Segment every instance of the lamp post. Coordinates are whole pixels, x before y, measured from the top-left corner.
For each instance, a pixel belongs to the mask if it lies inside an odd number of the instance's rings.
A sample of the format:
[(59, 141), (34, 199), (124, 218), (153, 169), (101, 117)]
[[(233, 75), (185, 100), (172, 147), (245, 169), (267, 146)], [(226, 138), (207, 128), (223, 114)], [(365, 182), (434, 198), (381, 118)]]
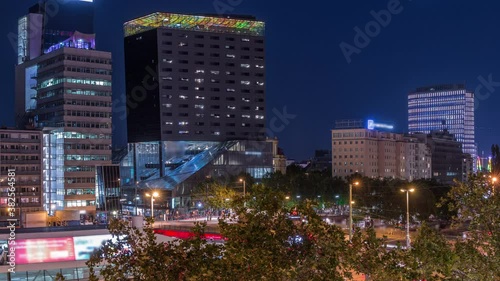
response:
[(137, 192), (139, 181), (136, 181), (135, 190), (135, 216), (138, 216), (138, 205), (137, 207), (139, 197), (138, 196)]
[(492, 192), (493, 196), (495, 192), (495, 186), (498, 179), (496, 178), (498, 177), (494, 177), (491, 179), (492, 183)]
[(352, 197), (352, 187), (353, 185), (358, 186), (359, 184), (359, 182), (349, 183), (349, 241), (351, 241), (353, 233), (352, 232), (353, 228), (352, 209), (352, 202), (353, 204)]
[(409, 193), (414, 191), (413, 187), (412, 189), (401, 189), (401, 192), (406, 192), (407, 213), (406, 214), (406, 248), (409, 249), (410, 249), (410, 232), (409, 213)]
[[(239, 181), (243, 183), (243, 197), (247, 196), (246, 195), (246, 180), (242, 178), (240, 178)], [(244, 207), (246, 207), (246, 200), (244, 203)]]
[(154, 199), (155, 197), (159, 197), (159, 196), (158, 192), (155, 192), (150, 195), (151, 194), (146, 194), (147, 197), (151, 197), (151, 217), (154, 218)]

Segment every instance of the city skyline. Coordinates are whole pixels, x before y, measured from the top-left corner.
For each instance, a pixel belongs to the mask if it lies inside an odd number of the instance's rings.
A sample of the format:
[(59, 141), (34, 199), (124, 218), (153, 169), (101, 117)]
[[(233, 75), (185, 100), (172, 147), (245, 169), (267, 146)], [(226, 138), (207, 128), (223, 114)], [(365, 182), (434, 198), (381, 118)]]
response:
[[(479, 156), (483, 151), (488, 155), (491, 144), (496, 143), (500, 134), (499, 129), (487, 122), (494, 119), (494, 105), (500, 101), (495, 91), (500, 71), (494, 62), (500, 59), (500, 55), (495, 52), (500, 45), (500, 40), (495, 36), (485, 36), (493, 33), (498, 21), (494, 16), (492, 6), (486, 3), (469, 4), (453, 9), (446, 9), (451, 2), (432, 3), (428, 1), (401, 1), (391, 12), (390, 18), (384, 17), (391, 1), (375, 3), (324, 4), (331, 9), (321, 9), (313, 2), (307, 5), (293, 1), (286, 5), (261, 1), (242, 1), (233, 7), (226, 1), (191, 1), (163, 3), (145, 0), (141, 6), (130, 8), (136, 1), (121, 1), (125, 8), (113, 10), (113, 15), (108, 15), (113, 6), (110, 2), (94, 1), (97, 6), (95, 20), (97, 39), (100, 49), (113, 52), (113, 62), (116, 67), (113, 77), (114, 107), (114, 117), (117, 139), (125, 139), (124, 101), (124, 74), (122, 36), (123, 23), (152, 12), (207, 13), (216, 14), (224, 10), (233, 14), (250, 14), (266, 23), (266, 45), (269, 67), (267, 71), (267, 125), (280, 140), (280, 144), (288, 158), (305, 159), (310, 158), (316, 149), (329, 148), (329, 134), (336, 119), (370, 117), (376, 119), (396, 122), (395, 131), (404, 132), (407, 127), (407, 94), (415, 88), (436, 84), (461, 83), (466, 82), (467, 88), (480, 92), (476, 103), (476, 138)], [(0, 125), (14, 126), (13, 104), (14, 88), (8, 81), (13, 81), (13, 67), (17, 58), (12, 46), (11, 33), (16, 34), (17, 19), (34, 3), (25, 0), (7, 4), (7, 8), (13, 12), (4, 18), (3, 33), (7, 35), (0, 46), (3, 65), (0, 71), (5, 80)], [(366, 46), (356, 45), (357, 26), (363, 31), (378, 15), (382, 15), (378, 31), (370, 33)], [(343, 41), (357, 50), (349, 56), (350, 64), (339, 47)], [(485, 37), (487, 41), (483, 43), (470, 40), (474, 36)], [(277, 118), (284, 115), (290, 114), (285, 124)], [(413, 24), (425, 12), (425, 22)], [(273, 126), (269, 125), (273, 119), (279, 121)], [(438, 27), (433, 30), (425, 27), (434, 25)], [(306, 33), (310, 40), (303, 40)], [(306, 139), (304, 135), (313, 136)]]

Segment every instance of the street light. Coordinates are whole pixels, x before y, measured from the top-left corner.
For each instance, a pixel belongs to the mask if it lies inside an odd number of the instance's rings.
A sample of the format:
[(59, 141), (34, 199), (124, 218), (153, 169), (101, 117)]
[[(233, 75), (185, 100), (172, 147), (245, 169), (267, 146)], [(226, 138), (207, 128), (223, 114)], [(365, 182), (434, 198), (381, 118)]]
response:
[(154, 218), (154, 197), (159, 197), (159, 196), (158, 192), (155, 192), (151, 195), (147, 193), (146, 194), (147, 197), (151, 197), (151, 217)]
[(492, 183), (492, 188), (493, 186), (492, 191), (493, 196), (495, 192), (495, 185), (498, 179), (496, 178), (498, 177), (494, 177), (491, 179)]
[[(239, 181), (243, 183), (243, 197), (247, 196), (246, 195), (246, 180), (242, 178), (240, 178)], [(246, 200), (244, 203), (244, 207), (246, 207)]]
[(243, 183), (243, 196), (246, 196), (246, 181), (243, 179), (239, 179), (239, 181)]
[(407, 211), (406, 220), (406, 248), (409, 249), (410, 249), (410, 234), (409, 213), (409, 193), (414, 191), (413, 187), (412, 189), (401, 189), (401, 192), (406, 192)]
[(352, 202), (353, 204), (352, 197), (352, 185), (358, 186), (359, 184), (359, 182), (355, 181), (357, 182), (351, 183), (349, 185), (349, 241), (351, 241), (353, 233), (352, 234), (353, 227), (352, 210)]

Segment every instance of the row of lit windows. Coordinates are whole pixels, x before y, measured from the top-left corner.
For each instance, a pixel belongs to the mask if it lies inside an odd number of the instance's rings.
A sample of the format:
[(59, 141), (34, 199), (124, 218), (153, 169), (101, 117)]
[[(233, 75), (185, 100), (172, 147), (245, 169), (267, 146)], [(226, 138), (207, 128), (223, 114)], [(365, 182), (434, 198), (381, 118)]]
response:
[[(264, 86), (265, 84), (264, 82), (260, 81), (255, 81), (255, 83), (250, 83), (252, 82), (247, 80), (244, 80), (240, 81), (241, 85), (250, 86), (248, 85), (254, 84), (258, 86)], [(197, 84), (201, 84), (205, 83), (205, 79), (201, 78), (197, 78), (192, 80)], [(186, 82), (190, 82), (190, 78), (184, 77), (179, 77), (178, 81)], [(218, 84), (222, 82), (218, 79), (210, 79), (209, 82), (213, 84)], [(170, 75), (166, 77), (162, 77), (162, 80), (173, 81), (173, 79)], [(226, 79), (225, 84), (236, 84), (235, 80), (227, 80)]]
[(65, 200), (66, 206), (67, 207), (80, 207), (91, 206), (95, 206), (95, 201), (93, 200), (67, 200), (66, 202)]
[[(261, 39), (256, 39), (252, 40), (249, 38), (244, 37), (239, 40), (242, 42), (246, 42), (244, 43), (253, 42), (259, 44), (263, 44), (265, 40)], [(206, 39), (205, 35), (197, 34), (193, 36), (193, 38), (198, 39)], [(220, 36), (216, 36), (212, 35), (210, 36), (206, 36), (211, 40), (220, 40), (221, 38)], [(225, 40), (228, 41), (232, 42), (236, 41), (236, 37), (225, 37)], [(178, 35), (179, 38), (189, 38), (188, 34), (183, 33)], [(171, 36), (174, 34), (171, 32), (162, 32), (163, 37), (164, 36)]]
[(109, 112), (102, 112), (84, 111), (70, 110), (66, 110), (64, 113), (65, 116), (71, 116), (84, 117), (103, 118), (111, 118), (112, 116), (113, 115)]
[(38, 172), (40, 171), (40, 167), (38, 166), (39, 165), (35, 166), (31, 164), (28, 166), (16, 166), (20, 164), (17, 163), (12, 165), (6, 166), (0, 166), (0, 172), (7, 172), (10, 170), (15, 170), (16, 172), (16, 177), (18, 174), (22, 174), (24, 172)]
[[(22, 150), (27, 151), (37, 151), (39, 150), (39, 146), (37, 145), (30, 145), (32, 146), (26, 145), (22, 145), (16, 144), (18, 145), (12, 144), (0, 144), (0, 150), (19, 150), (22, 152)], [(2, 151), (4, 152), (6, 151)]]
[[(17, 197), (15, 200), (16, 203), (21, 203), (25, 204), (32, 203), (39, 203), (39, 198), (37, 197), (21, 197), (20, 200)], [(9, 201), (9, 198), (0, 198), (0, 205), (7, 205)]]
[(94, 195), (95, 193), (95, 189), (66, 189), (66, 195)]
[[(94, 172), (95, 170), (95, 166), (65, 166), (64, 169), (65, 172)], [(109, 150), (109, 147), (108, 148)]]
[[(199, 130), (197, 131), (181, 130), (177, 132), (179, 133), (178, 134), (184, 135), (191, 134), (200, 135), (204, 135), (205, 133), (205, 131), (201, 131)], [(213, 136), (220, 136), (222, 132), (218, 131), (210, 131), (210, 133), (209, 134)], [(236, 132), (226, 132), (226, 136), (236, 136)], [(261, 132), (256, 132), (258, 133), (252, 133), (253, 135), (260, 136), (265, 136), (265, 133)], [(169, 130), (165, 130), (167, 131), (163, 131), (163, 134), (169, 134), (167, 135), (173, 134), (173, 131)], [(248, 136), (252, 134), (248, 132), (242, 132), (241, 135)]]
[(20, 134), (18, 133), (1, 133), (0, 135), (0, 139), (11, 139), (9, 138), (16, 139), (26, 139), (37, 140), (39, 139), (39, 135)]
[[(112, 96), (112, 92), (103, 92), (91, 90), (71, 89), (67, 89), (64, 94), (78, 95), (99, 96), (111, 97)], [(49, 98), (54, 96), (58, 96), (63, 94), (63, 89), (55, 89), (57, 90), (53, 90), (45, 92), (38, 92), (37, 97), (38, 100)]]
[(85, 122), (66, 122), (65, 125), (65, 127), (81, 128), (96, 128), (107, 129), (111, 128), (111, 124), (109, 123), (103, 123)]
[(67, 184), (84, 183), (95, 183), (95, 177), (67, 177), (66, 179), (65, 177), (65, 181)]
[(64, 132), (62, 136), (63, 137), (66, 139), (111, 139), (111, 135), (105, 134), (86, 134), (74, 132)]
[[(205, 62), (208, 62), (208, 65), (215, 66), (219, 66), (221, 65), (220, 61), (211, 61), (209, 62), (205, 60), (193, 60), (195, 61), (191, 64), (198, 65), (205, 65)], [(181, 59), (177, 61), (180, 64), (190, 64), (189, 60), (185, 59)], [(262, 56), (254, 56), (253, 59), (257, 61), (264, 61), (264, 57)], [(237, 64), (231, 62), (227, 62), (224, 66), (231, 67), (235, 67), (236, 65)], [(174, 53), (170, 50), (162, 50), (162, 53), (165, 54), (171, 55)], [(251, 68), (250, 64), (246, 63), (247, 64), (241, 64), (240, 66), (244, 68)], [(188, 52), (184, 51), (180, 51), (179, 54), (180, 55), (188, 56), (189, 54)], [(262, 63), (258, 63), (255, 67), (260, 69), (264, 68)], [(202, 53), (195, 53), (194, 56), (200, 57), (205, 55)], [(165, 59), (167, 60), (163, 62), (165, 62), (169, 63), (170, 59)]]
[(66, 71), (81, 73), (95, 74), (102, 75), (112, 75), (112, 71), (110, 70), (94, 68), (80, 67), (65, 67)]
[(77, 143), (79, 144), (64, 144), (64, 149), (67, 150), (111, 150), (110, 145), (100, 144), (81, 144)]
[(1, 155), (0, 158), (0, 160), (7, 161), (34, 161), (39, 160), (39, 156), (35, 155), (30, 156), (24, 155)]
[(71, 78), (66, 77), (62, 78), (51, 78), (40, 83), (37, 88), (38, 90), (64, 83), (81, 84), (100, 86), (112, 86), (112, 85), (111, 81), (100, 79), (77, 78)]
[[(190, 90), (189, 89), (189, 87), (185, 86), (179, 86), (178, 89), (184, 91)], [(161, 89), (165, 89), (169, 90), (173, 89), (172, 85), (166, 85), (161, 87), (163, 88)], [(203, 91), (206, 89), (203, 87), (194, 87), (193, 89), (196, 91)], [(253, 91), (255, 92), (254, 93), (260, 94), (264, 94), (264, 90), (258, 89)], [(251, 93), (251, 90), (249, 89), (241, 89), (240, 92), (243, 93)], [(219, 92), (222, 90), (219, 88), (210, 88), (210, 91), (215, 92)], [(233, 88), (228, 88), (227, 87), (226, 92), (236, 92), (237, 90)], [(260, 100), (263, 101), (263, 99)]]
[[(178, 125), (181, 126), (188, 126), (189, 124), (190, 123), (186, 121), (185, 121), (178, 122)], [(195, 122), (194, 125), (197, 126), (205, 126), (205, 122)], [(230, 127), (235, 127), (236, 125), (236, 123), (226, 123), (225, 126)], [(211, 121), (210, 126), (221, 126), (221, 123), (213, 122), (212, 123)], [(247, 123), (241, 123), (241, 126), (244, 127), (251, 127), (251, 124)], [(170, 121), (168, 121), (164, 123), (166, 124), (164, 125), (173, 125), (174, 123)], [(265, 126), (262, 124), (257, 124), (254, 126), (262, 128)]]
[(62, 156), (64, 160), (69, 161), (107, 161), (111, 160), (111, 156), (109, 155), (60, 155)]
[(66, 55), (65, 59), (68, 60), (84, 62), (90, 63), (105, 64), (112, 64), (112, 63), (111, 59), (107, 59), (99, 58), (88, 57), (73, 55)]
[[(179, 41), (176, 45), (180, 47), (188, 47), (190, 46), (189, 42), (185, 41)], [(203, 42), (196, 42), (191, 45), (197, 48), (205, 48), (205, 43)], [(220, 49), (222, 45), (216, 44), (209, 44), (210, 48), (215, 49)], [(233, 50), (237, 48), (233, 45), (224, 45), (224, 49)], [(169, 46), (174, 44), (172, 41), (162, 41), (162, 45), (169, 45)], [(264, 48), (262, 47), (257, 47), (253, 49), (255, 50), (253, 51), (260, 52), (264, 52)], [(244, 46), (240, 48), (242, 49), (240, 50), (247, 51), (251, 51), (250, 47), (246, 46)]]

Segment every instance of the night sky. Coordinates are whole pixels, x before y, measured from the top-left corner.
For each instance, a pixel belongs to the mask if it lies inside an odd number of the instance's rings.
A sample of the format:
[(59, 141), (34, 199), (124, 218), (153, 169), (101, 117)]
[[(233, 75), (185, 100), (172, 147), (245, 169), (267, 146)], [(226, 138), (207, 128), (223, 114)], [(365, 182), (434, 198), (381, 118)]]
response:
[[(500, 105), (500, 5), (499, 1), (402, 0), (390, 20), (363, 48), (358, 48), (347, 63), (339, 45), (344, 42), (354, 47), (355, 27), (363, 28), (374, 19), (371, 11), (387, 10), (397, 0), (302, 1), (244, 0), (96, 0), (97, 49), (113, 52), (114, 73), (113, 78), (114, 103), (119, 107), (123, 107), (124, 85), (123, 39), (122, 25), (125, 21), (157, 11), (184, 13), (219, 13), (214, 4), (237, 4), (233, 7), (226, 6), (227, 11), (234, 14), (250, 14), (266, 22), (267, 52), (267, 121), (276, 116), (273, 109), (295, 115), (281, 131), (276, 133), (287, 157), (299, 160), (311, 158), (315, 149), (331, 148), (331, 130), (336, 119), (369, 117), (382, 121), (395, 122), (397, 131), (407, 131), (407, 93), (417, 87), (442, 83), (465, 83), (472, 91), (481, 84), (480, 79), (495, 81), (490, 85), (482, 87), (476, 110), (476, 140), (479, 146), (479, 155), (483, 151), (488, 155), (492, 143), (500, 143), (499, 109)], [(0, 84), (0, 125), (14, 126), (14, 66), (18, 58), (8, 35), (17, 33), (17, 21), (36, 0), (7, 0), (2, 3), (3, 11), (0, 28)], [(126, 128), (122, 111), (114, 114), (115, 144), (124, 144)]]

